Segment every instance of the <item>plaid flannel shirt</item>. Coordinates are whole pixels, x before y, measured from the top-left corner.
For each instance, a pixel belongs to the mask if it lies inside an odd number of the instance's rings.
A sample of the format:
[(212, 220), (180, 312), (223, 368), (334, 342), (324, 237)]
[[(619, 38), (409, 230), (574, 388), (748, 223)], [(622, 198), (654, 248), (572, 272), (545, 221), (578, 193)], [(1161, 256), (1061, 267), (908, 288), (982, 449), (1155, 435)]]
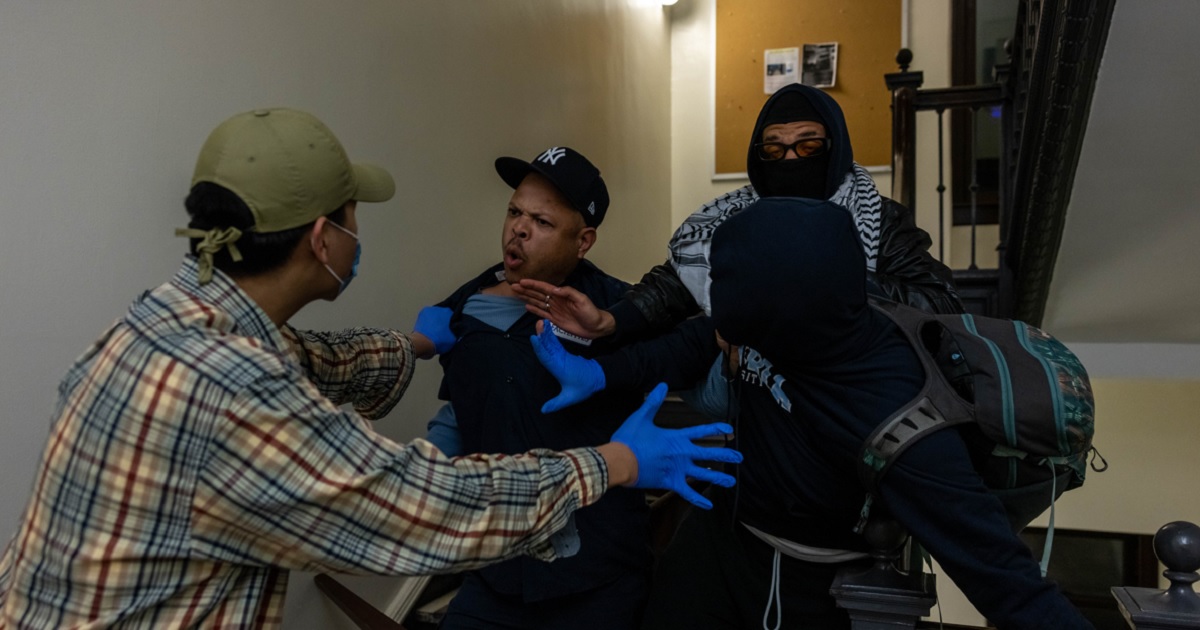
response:
[(149, 627), (243, 628), (280, 626), (288, 569), (365, 574), (415, 574), (465, 570), (523, 553), (547, 560), (555, 558), (549, 539), (574, 510), (598, 500), (607, 485), (607, 468), (595, 449), (449, 459), (423, 439), (402, 446), (374, 433), (366, 419), (385, 415), (403, 394), (413, 372), (410, 340), (398, 331), (364, 329), (319, 334), (278, 328), (230, 279), (219, 272), (204, 286), (197, 284), (195, 259), (189, 257), (173, 280), (144, 295), (73, 366), (60, 386), (58, 409), (22, 525), (0, 559), (0, 628)]

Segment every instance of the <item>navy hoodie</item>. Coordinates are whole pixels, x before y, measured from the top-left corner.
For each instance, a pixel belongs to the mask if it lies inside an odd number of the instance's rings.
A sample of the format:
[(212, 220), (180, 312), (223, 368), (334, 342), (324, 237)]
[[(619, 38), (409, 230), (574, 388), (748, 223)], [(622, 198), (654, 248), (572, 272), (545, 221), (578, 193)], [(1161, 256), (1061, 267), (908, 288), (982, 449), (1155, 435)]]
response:
[[(746, 346), (737, 378), (740, 412), (734, 431), (745, 461), (738, 467), (738, 485), (713, 501), (735, 510), (737, 519), (776, 536), (817, 547), (864, 550), (864, 542), (852, 530), (865, 497), (855, 466), (865, 439), (878, 424), (915, 397), (924, 381), (923, 369), (901, 330), (867, 304), (865, 260), (849, 214), (832, 203), (792, 198), (769, 198), (760, 200), (716, 229), (711, 247), (712, 319), (718, 332), (730, 343)], [(958, 428), (950, 428), (927, 435), (902, 455), (880, 485), (881, 509), (887, 509), (933, 556), (974, 605), (999, 628), (1091, 628), (1091, 624), (1042, 576), (1031, 552), (1011, 530), (1000, 500), (988, 492), (974, 467)]]
[(917, 394), (923, 382), (921, 365), (899, 330), (867, 305), (865, 260), (851, 216), (841, 207), (828, 202), (794, 198), (764, 198), (724, 223), (714, 234), (711, 258), (713, 323), (728, 343), (747, 347), (737, 382), (741, 412), (736, 432), (738, 446), (747, 457), (739, 469), (737, 517), (762, 530), (810, 546), (862, 550), (863, 540), (851, 532), (864, 498), (854, 467), (858, 450), (872, 429)]

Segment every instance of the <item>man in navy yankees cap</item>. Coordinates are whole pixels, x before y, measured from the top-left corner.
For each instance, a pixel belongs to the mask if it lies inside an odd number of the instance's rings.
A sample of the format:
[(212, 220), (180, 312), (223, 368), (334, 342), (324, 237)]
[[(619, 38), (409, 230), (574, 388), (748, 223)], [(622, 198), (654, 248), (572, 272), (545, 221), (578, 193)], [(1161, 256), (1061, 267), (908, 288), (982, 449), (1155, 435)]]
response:
[(511, 187), (516, 189), (530, 172), (537, 172), (550, 181), (563, 195), (574, 209), (579, 211), (588, 227), (597, 228), (602, 221), (609, 204), (608, 191), (598, 169), (585, 157), (569, 147), (550, 147), (529, 163), (511, 156), (498, 158), (495, 163), (498, 174)]
[[(428, 439), (448, 455), (483, 452), (518, 453), (535, 448), (560, 448), (605, 439), (644, 399), (641, 391), (616, 389), (573, 409), (573, 413), (544, 412), (541, 405), (559, 392), (559, 383), (537, 360), (531, 342), (538, 320), (511, 288), (525, 277), (576, 289), (604, 306), (619, 301), (630, 285), (608, 275), (585, 259), (609, 206), (609, 193), (599, 170), (583, 154), (564, 146), (553, 146), (527, 161), (510, 156), (495, 160), (496, 173), (514, 191), (506, 205), (501, 237), (501, 260), (435, 306), (425, 308), (416, 330), (440, 343), (440, 360), (445, 372), (438, 396), (447, 402), (430, 423)], [(615, 629), (635, 628), (648, 591), (647, 576), (652, 559), (647, 539), (646, 499), (639, 490), (621, 489), (580, 512), (552, 541), (565, 557), (549, 564), (523, 556), (467, 575), (442, 624), (447, 629), (487, 627), (516, 628), (570, 627)], [(590, 357), (606, 352), (606, 344), (559, 333), (567, 351)]]

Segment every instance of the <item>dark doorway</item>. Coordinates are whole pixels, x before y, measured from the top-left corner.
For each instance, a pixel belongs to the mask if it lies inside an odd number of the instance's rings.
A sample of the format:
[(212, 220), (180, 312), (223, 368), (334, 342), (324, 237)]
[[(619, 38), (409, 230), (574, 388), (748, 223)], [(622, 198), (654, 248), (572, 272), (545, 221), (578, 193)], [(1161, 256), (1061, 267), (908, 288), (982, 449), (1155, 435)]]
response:
[[(952, 219), (954, 225), (971, 225), (971, 190), (975, 188), (975, 224), (999, 224), (1001, 149), (1002, 124), (1000, 106), (976, 109), (951, 109), (951, 165)], [(968, 86), (991, 83), (995, 66), (1009, 61), (1003, 46), (1014, 34), (1019, 3), (1008, 0), (959, 0), (951, 4), (951, 85)]]

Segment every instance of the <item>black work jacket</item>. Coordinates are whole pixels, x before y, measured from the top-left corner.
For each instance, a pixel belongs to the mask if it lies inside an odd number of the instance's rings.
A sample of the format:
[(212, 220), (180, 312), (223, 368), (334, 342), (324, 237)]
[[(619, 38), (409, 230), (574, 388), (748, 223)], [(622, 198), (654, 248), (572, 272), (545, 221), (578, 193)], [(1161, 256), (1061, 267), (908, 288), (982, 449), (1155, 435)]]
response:
[[(450, 326), (458, 341), (452, 350), (439, 358), (444, 370), (439, 397), (452, 403), (461, 434), (464, 452), (516, 454), (537, 448), (558, 450), (605, 444), (624, 420), (640, 405), (644, 397), (639, 390), (606, 390), (579, 404), (551, 414), (540, 413), (542, 404), (559, 393), (559, 383), (537, 360), (529, 338), (535, 334), (536, 317), (527, 312), (506, 330), (500, 330), (462, 312), (468, 298), (485, 288), (498, 283), (499, 263), (468, 283), (438, 305), (453, 310)], [(497, 591), (536, 601), (591, 589), (627, 573), (647, 570), (652, 558), (648, 542), (646, 501), (641, 490), (614, 488), (596, 503), (577, 511), (576, 519), (581, 545), (577, 555), (547, 563), (522, 557), (479, 570), (483, 578)], [(581, 291), (602, 308), (619, 301), (629, 285), (604, 273), (589, 262), (583, 260), (563, 284)], [(588, 347), (562, 339), (567, 351), (591, 358), (606, 349), (600, 340)]]

